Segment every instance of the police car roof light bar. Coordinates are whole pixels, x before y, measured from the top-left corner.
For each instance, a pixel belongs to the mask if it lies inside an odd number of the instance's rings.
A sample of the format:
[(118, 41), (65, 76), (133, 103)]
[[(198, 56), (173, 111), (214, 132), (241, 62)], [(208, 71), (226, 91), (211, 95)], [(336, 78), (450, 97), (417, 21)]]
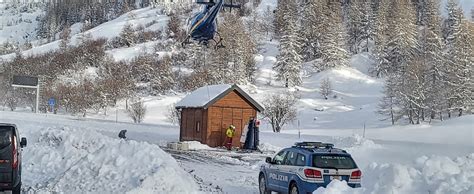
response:
[(332, 149), (334, 146), (335, 145), (330, 143), (314, 142), (298, 142), (294, 144), (296, 147), (307, 148), (313, 149), (316, 148), (321, 148)]

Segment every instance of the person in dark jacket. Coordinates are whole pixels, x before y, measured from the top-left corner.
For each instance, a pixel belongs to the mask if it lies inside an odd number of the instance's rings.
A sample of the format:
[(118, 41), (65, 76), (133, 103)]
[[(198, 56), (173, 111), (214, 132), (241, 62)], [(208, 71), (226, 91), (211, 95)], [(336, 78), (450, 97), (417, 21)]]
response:
[(126, 139), (126, 134), (127, 130), (121, 130), (119, 133), (118, 137), (121, 139)]

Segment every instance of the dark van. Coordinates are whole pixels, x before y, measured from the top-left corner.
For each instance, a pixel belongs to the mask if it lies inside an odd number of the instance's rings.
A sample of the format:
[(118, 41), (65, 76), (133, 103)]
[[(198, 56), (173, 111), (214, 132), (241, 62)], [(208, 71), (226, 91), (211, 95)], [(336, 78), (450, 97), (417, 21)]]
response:
[(15, 194), (21, 192), (21, 148), (26, 147), (27, 142), (26, 138), (21, 138), (20, 142), (19, 133), (17, 127), (13, 124), (6, 124), (0, 123), (0, 191), (11, 190)]

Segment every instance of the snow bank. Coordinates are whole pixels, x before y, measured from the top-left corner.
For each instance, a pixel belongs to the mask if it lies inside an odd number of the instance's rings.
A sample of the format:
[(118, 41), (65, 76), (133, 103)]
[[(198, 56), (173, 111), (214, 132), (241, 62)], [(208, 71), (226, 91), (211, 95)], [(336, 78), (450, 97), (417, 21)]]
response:
[(349, 150), (360, 150), (375, 149), (382, 148), (382, 146), (378, 144), (377, 144), (371, 140), (364, 138), (360, 135), (356, 134), (350, 137), (334, 137), (335, 141), (335, 146), (339, 148), (343, 148)]
[(363, 193), (378, 194), (398, 194), (409, 193), (413, 194), (424, 193), (445, 194), (443, 193), (458, 194), (463, 194), (474, 193), (474, 153), (464, 157), (460, 157), (453, 159), (441, 156), (433, 156), (429, 157), (425, 156), (416, 159), (414, 167), (398, 164), (382, 164), (372, 163), (367, 169), (363, 170), (362, 188), (354, 189), (348, 187), (344, 182), (334, 181), (325, 188), (320, 188), (313, 193), (320, 194), (333, 194), (348, 193), (359, 194)]
[(307, 135), (303, 134), (300, 139), (296, 136), (290, 134), (278, 133), (261, 133), (261, 139), (266, 142), (259, 144), (259, 149), (264, 152), (279, 152), (282, 148), (292, 146), (297, 142), (310, 141), (315, 142), (319, 142), (330, 143), (334, 144), (336, 148), (339, 148), (349, 150), (365, 151), (371, 149), (375, 149), (382, 148), (382, 146), (376, 143), (357, 134), (352, 135), (354, 136), (345, 137), (333, 136), (335, 137), (327, 136), (321, 136)]
[(91, 130), (81, 130), (65, 128), (47, 128), (27, 135), (36, 139), (30, 138), (30, 145), (24, 150), (23, 159), (23, 181), (24, 187), (33, 192), (93, 193), (111, 193), (115, 192), (122, 193), (128, 192), (133, 193), (196, 193), (198, 188), (192, 177), (179, 167), (176, 161), (157, 146), (151, 144), (133, 141), (126, 141), (111, 138)]
[(347, 185), (347, 182), (345, 181), (334, 180), (326, 187), (328, 188), (322, 188), (324, 187), (319, 188), (314, 192), (312, 193), (317, 194), (359, 194), (359, 193), (362, 194), (361, 190), (359, 189), (353, 189)]
[(212, 148), (207, 145), (201, 143), (197, 141), (184, 141), (186, 142), (182, 142), (188, 144), (190, 150), (205, 150), (214, 149)]
[(261, 143), (258, 147), (259, 150), (263, 152), (277, 152), (281, 150), (283, 148), (276, 146), (275, 146), (269, 143)]

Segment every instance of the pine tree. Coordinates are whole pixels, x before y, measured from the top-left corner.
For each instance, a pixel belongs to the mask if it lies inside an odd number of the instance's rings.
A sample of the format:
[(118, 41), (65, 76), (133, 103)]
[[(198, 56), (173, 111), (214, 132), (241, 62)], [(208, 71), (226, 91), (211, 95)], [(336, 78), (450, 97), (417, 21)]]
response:
[(385, 96), (382, 100), (380, 107), (380, 113), (389, 115), (393, 123), (403, 116), (406, 116), (412, 124), (419, 123), (420, 119), (424, 118), (424, 112), (427, 107), (426, 104), (426, 67), (419, 53), (416, 52), (418, 43), (415, 11), (413, 6), (409, 0), (402, 0), (398, 1), (391, 1), (389, 5), (382, 5), (379, 10), (379, 15), (382, 10), (387, 11), (385, 16), (388, 26), (383, 25), (381, 20), (378, 24), (382, 25), (378, 35), (378, 41), (382, 41), (377, 49), (379, 62), (376, 68), (378, 75), (387, 75), (387, 79), (385, 89)]
[(322, 62), (315, 67), (318, 71), (322, 71), (331, 68), (342, 66), (347, 66), (348, 64), (349, 55), (346, 49), (346, 32), (343, 23), (340, 4), (338, 1), (329, 1), (326, 9), (326, 13), (324, 19), (325, 23), (330, 25), (326, 26), (322, 37), (321, 48), (322, 57)]
[(286, 7), (287, 7), (286, 0), (278, 0), (277, 6), (275, 11), (273, 12), (275, 13), (274, 16), (275, 17), (274, 21), (275, 31), (274, 33), (276, 37), (279, 37), (281, 34), (283, 28), (284, 30), (285, 21), (284, 17), (287, 12)]
[(302, 53), (305, 61), (310, 61), (321, 57), (321, 49), (320, 47), (322, 38), (322, 34), (324, 33), (323, 29), (325, 28), (325, 24), (323, 19), (324, 17), (324, 6), (326, 2), (325, 0), (318, 1), (308, 1), (306, 5), (304, 6), (302, 22), (302, 26), (304, 26), (303, 34), (302, 34), (305, 40), (302, 47)]
[(427, 93), (426, 90), (428, 82), (425, 80), (426, 76), (426, 70), (425, 65), (423, 61), (423, 57), (417, 57), (407, 62), (404, 74), (400, 74), (401, 81), (399, 79), (396, 88), (398, 97), (401, 101), (403, 110), (408, 118), (411, 124), (420, 124), (420, 119), (424, 119), (425, 110), (427, 109), (426, 101), (426, 97)]
[[(350, 2), (348, 22), (347, 21), (348, 41), (349, 48), (351, 53), (356, 54), (361, 52), (360, 46), (363, 40), (367, 41), (369, 37), (369, 27), (370, 11), (371, 9), (369, 0), (363, 0), (357, 1)], [(367, 51), (368, 49), (368, 45), (366, 42), (365, 48), (361, 49)]]
[(332, 85), (330, 80), (328, 79), (330, 78), (326, 78), (325, 80), (324, 78), (321, 82), (319, 91), (322, 97), (323, 97), (326, 101), (331, 94), (332, 92)]
[(399, 71), (403, 72), (407, 63), (413, 56), (417, 42), (417, 35), (416, 18), (413, 6), (412, 5), (409, 0), (399, 0), (395, 1), (391, 1), (387, 17), (388, 24), (386, 42), (385, 48), (383, 48), (383, 57), (379, 63), (378, 74), (387, 74), (394, 73)]
[(125, 46), (129, 47), (135, 44), (136, 41), (135, 40), (134, 30), (131, 25), (127, 23), (123, 28), (120, 34), (121, 39), (124, 45), (127, 45)]
[[(296, 20), (292, 14), (287, 14), (284, 18), (285, 23), (284, 27), (283, 34), (280, 40), (280, 53), (277, 57), (277, 62), (274, 68), (278, 73), (278, 79), (284, 81), (286, 87), (301, 85), (302, 81), (300, 75), (301, 69), (302, 57), (299, 53), (300, 49), (301, 49), (299, 40), (299, 36), (297, 27), (295, 26)], [(292, 1), (287, 2), (286, 6), (288, 7), (287, 10), (296, 10), (296, 2), (292, 0)]]
[(430, 114), (430, 118), (434, 119), (437, 114), (441, 113), (442, 109), (443, 87), (442, 73), (443, 53), (442, 54), (443, 44), (440, 26), (441, 20), (441, 16), (439, 12), (439, 0), (426, 0), (425, 4), (426, 8), (422, 18), (420, 19), (424, 25), (421, 31), (421, 34), (419, 42), (419, 47), (420, 55), (422, 58), (422, 62), (425, 67), (427, 72), (426, 77), (426, 85), (427, 87), (425, 93), (427, 100), (426, 104), (429, 108)]
[(453, 23), (449, 25), (447, 40), (447, 61), (445, 70), (447, 89), (448, 114), (451, 116), (451, 111), (458, 111), (458, 115), (460, 116), (473, 105), (474, 86), (473, 81), (473, 71), (474, 57), (473, 43), (474, 39), (469, 22), (465, 19), (462, 10), (454, 3), (448, 4), (448, 10), (453, 13), (448, 15), (448, 21)]
[(377, 111), (379, 114), (387, 116), (387, 118), (382, 118), (382, 120), (386, 120), (390, 119), (393, 126), (403, 115), (400, 111), (400, 107), (399, 109), (400, 104), (396, 91), (395, 91), (397, 79), (396, 75), (389, 75), (386, 80), (383, 93), (384, 93), (384, 96), (379, 103), (378, 107), (378, 111)]
[(458, 5), (456, 0), (448, 0), (447, 4), (446, 9), (448, 16), (443, 25), (443, 37), (445, 41), (448, 46), (452, 44), (451, 40), (453, 37), (455, 26), (458, 26), (461, 19), (460, 16), (464, 15), (463, 14), (462, 10)]
[(381, 0), (380, 6), (374, 6), (378, 8), (375, 12), (375, 17), (374, 40), (374, 46), (373, 53), (377, 63), (376, 64), (372, 71), (377, 77), (380, 77), (387, 74), (386, 70), (388, 69), (386, 60), (385, 59), (386, 56), (385, 49), (387, 46), (388, 40), (387, 36), (388, 32), (387, 16), (389, 8), (389, 0)]

